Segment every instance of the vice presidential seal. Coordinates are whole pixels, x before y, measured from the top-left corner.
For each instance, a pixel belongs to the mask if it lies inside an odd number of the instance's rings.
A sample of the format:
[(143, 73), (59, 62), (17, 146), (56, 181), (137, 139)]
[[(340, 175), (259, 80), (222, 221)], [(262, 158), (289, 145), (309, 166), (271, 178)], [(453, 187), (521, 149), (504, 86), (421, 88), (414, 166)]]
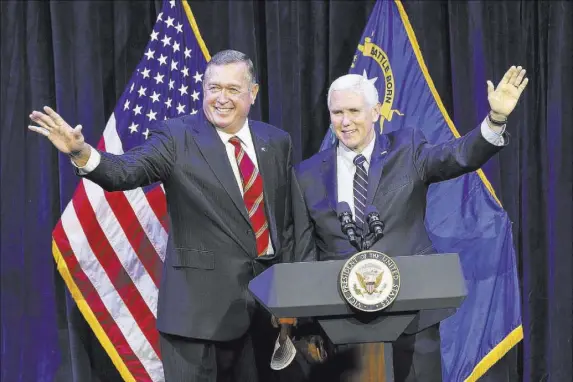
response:
[(392, 258), (381, 252), (368, 250), (357, 253), (347, 260), (340, 273), (339, 285), (341, 293), (349, 304), (359, 310), (370, 312), (379, 311), (390, 305), (396, 298), (400, 288), (400, 275), (398, 267)]

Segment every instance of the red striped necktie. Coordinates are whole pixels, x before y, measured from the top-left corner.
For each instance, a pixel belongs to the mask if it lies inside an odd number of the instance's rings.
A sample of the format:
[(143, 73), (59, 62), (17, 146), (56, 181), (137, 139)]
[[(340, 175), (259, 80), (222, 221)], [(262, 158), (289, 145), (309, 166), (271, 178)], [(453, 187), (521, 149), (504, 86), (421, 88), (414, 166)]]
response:
[(235, 155), (241, 175), (243, 187), (243, 198), (256, 238), (257, 256), (266, 255), (269, 245), (269, 238), (268, 225), (264, 208), (263, 182), (259, 172), (251, 160), (242, 147), (240, 139), (236, 137), (233, 137), (228, 140), (235, 148)]

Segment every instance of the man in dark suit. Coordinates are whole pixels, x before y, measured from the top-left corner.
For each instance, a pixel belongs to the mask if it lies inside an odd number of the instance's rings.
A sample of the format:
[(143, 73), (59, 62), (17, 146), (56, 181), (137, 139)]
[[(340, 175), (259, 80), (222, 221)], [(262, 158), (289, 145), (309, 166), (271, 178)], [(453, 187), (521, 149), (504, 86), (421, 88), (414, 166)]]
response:
[[(236, 51), (224, 51), (215, 55), (207, 65), (204, 82), (203, 112), (157, 123), (146, 143), (120, 156), (99, 152), (84, 142), (80, 126), (73, 128), (50, 108), (45, 108), (45, 113), (34, 111), (29, 117), (39, 125), (29, 128), (47, 136), (60, 151), (70, 155), (79, 174), (93, 181), (109, 191), (128, 190), (161, 181), (165, 188), (170, 220), (170, 228), (163, 274), (159, 291), (157, 325), (161, 335), (161, 350), (166, 380), (179, 382), (257, 381), (252, 338), (269, 327), (272, 319), (254, 320), (261, 310), (248, 292), (247, 283), (262, 269), (285, 256), (289, 257), (293, 247), (291, 203), (291, 140), (287, 133), (267, 124), (247, 119), (250, 107), (255, 101), (258, 90), (252, 61), (244, 54)], [(263, 367), (269, 368), (273, 337), (268, 348), (259, 351), (268, 353)]]
[[(295, 261), (320, 261), (347, 258), (357, 252), (342, 231), (336, 210), (338, 202), (348, 202), (360, 234), (366, 220), (365, 212), (369, 206), (376, 207), (385, 226), (383, 238), (370, 248), (393, 256), (422, 255), (435, 252), (424, 226), (427, 190), (430, 184), (454, 178), (479, 168), (506, 144), (505, 124), (527, 83), (524, 69), (511, 67), (496, 88), (488, 80), (488, 95), (491, 111), (479, 126), (461, 138), (442, 144), (432, 146), (418, 129), (402, 130), (385, 134), (376, 134), (374, 126), (379, 117), (378, 95), (375, 86), (362, 76), (351, 74), (340, 77), (332, 83), (327, 96), (333, 130), (339, 140), (336, 146), (318, 153), (296, 167), (294, 199), (294, 203), (304, 203), (306, 208), (295, 208)], [(426, 329), (410, 335), (403, 335), (394, 345), (394, 368), (396, 381), (415, 381), (428, 382), (441, 380), (440, 338), (437, 318), (424, 317)], [(340, 357), (332, 367), (322, 366), (331, 373), (325, 379), (338, 380), (342, 372), (352, 367), (348, 362), (344, 368)], [(365, 375), (364, 367), (357, 366), (354, 376)], [(350, 350), (355, 354), (364, 353), (364, 346)]]

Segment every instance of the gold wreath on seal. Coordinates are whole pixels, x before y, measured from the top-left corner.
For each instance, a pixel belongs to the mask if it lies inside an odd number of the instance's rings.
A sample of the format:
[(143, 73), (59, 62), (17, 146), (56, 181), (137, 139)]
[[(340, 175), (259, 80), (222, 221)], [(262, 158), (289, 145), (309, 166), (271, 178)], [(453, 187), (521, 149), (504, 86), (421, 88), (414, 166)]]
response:
[[(370, 250), (365, 250), (354, 254), (348, 258), (340, 270), (338, 287), (342, 298), (348, 303), (355, 308), (364, 311), (373, 312), (382, 310), (393, 303), (399, 293), (400, 287), (400, 271), (395, 261), (389, 256), (381, 252)], [(375, 296), (381, 292), (378, 288), (382, 282), (385, 271), (389, 271), (392, 282), (391, 289), (386, 297), (379, 302), (371, 304), (359, 301), (356, 295), (363, 296), (364, 291), (370, 296)], [(358, 272), (357, 264), (366, 260), (374, 260), (384, 264), (387, 269), (381, 269), (380, 272), (373, 281), (367, 281), (365, 276)], [(361, 289), (355, 284), (351, 285), (350, 277), (353, 272), (355, 274)]]

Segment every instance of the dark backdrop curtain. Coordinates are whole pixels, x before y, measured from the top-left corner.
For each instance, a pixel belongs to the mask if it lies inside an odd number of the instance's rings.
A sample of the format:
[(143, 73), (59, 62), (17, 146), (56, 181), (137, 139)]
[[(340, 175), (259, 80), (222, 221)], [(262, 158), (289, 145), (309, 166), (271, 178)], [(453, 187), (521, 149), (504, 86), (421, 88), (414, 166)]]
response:
[[(119, 95), (141, 57), (162, 1), (1, 2), (1, 128), (0, 132), (1, 210), (0, 272), (1, 276), (1, 381), (120, 381), (119, 376), (67, 293), (51, 257), (50, 233), (78, 183), (66, 158), (55, 153), (46, 140), (26, 131), (29, 111), (52, 104), (70, 121), (83, 124), (88, 142), (97, 142)], [(562, 1), (533, 2), (527, 0), (450, 2), (408, 1), (404, 3), (430, 73), (446, 107), (461, 134), (473, 128), (487, 113), (486, 79), (497, 82), (510, 64), (524, 65), (531, 80), (522, 102), (509, 120), (510, 144), (484, 168), (513, 223), (521, 279), (524, 340), (483, 378), (494, 381), (568, 381), (573, 379), (573, 76), (573, 3)], [(292, 135), (298, 161), (315, 154), (328, 127), (326, 92), (330, 81), (347, 72), (374, 1), (189, 1), (210, 53), (230, 47), (250, 54), (257, 67), (262, 90), (251, 116), (279, 126)], [(79, 112), (93, 116), (90, 120), (77, 121)]]

